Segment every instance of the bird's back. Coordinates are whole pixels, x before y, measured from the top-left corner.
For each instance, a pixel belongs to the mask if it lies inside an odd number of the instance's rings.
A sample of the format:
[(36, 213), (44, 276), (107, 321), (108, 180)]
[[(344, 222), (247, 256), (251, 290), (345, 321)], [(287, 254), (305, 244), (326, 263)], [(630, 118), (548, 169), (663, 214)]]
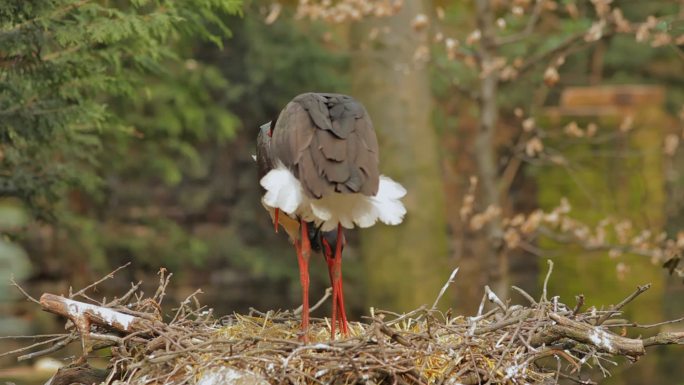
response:
[(319, 198), (334, 193), (360, 193), (369, 197), (377, 193), (379, 183), (378, 158), (378, 145), (371, 120), (362, 104), (348, 95), (319, 93), (306, 93), (297, 96), (283, 109), (273, 129), (271, 147), (274, 157), (292, 172), (297, 179), (301, 182), (305, 192), (310, 198)]

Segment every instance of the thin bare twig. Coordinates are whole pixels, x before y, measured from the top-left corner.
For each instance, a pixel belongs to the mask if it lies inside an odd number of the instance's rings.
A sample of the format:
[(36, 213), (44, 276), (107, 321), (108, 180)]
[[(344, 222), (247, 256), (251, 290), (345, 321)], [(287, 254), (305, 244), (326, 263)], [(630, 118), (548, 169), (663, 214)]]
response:
[(614, 314), (618, 312), (627, 304), (633, 300), (641, 294), (651, 288), (651, 284), (649, 283), (642, 286), (638, 286), (636, 290), (604, 314), (596, 321), (596, 325), (598, 326), (602, 324), (609, 318)]
[(531, 295), (521, 288), (517, 286), (512, 286), (512, 289), (516, 290), (519, 294), (521, 294), (524, 298), (530, 302), (530, 305), (535, 306), (537, 305), (537, 302)]
[(498, 306), (503, 312), (507, 312), (507, 307), (503, 302), (491, 289), (487, 284), (485, 287), (485, 292), (488, 300)]
[(31, 339), (48, 338), (52, 338), (56, 337), (65, 336), (65, 334), (61, 333), (63, 334), (53, 334), (31, 335), (24, 335), (4, 336), (0, 336), (0, 340), (5, 339)]
[(495, 40), (495, 45), (501, 46), (519, 42), (532, 36), (535, 27), (540, 17), (545, 5), (545, 0), (537, 0), (534, 8), (523, 31), (509, 36), (500, 37)]
[(131, 284), (131, 289), (130, 287), (129, 291), (119, 298), (115, 298), (104, 306), (109, 306), (111, 307), (119, 305), (124, 305), (138, 290), (142, 284), (142, 281), (138, 281), (137, 283), (133, 284)]
[(24, 347), (10, 351), (0, 354), (0, 358), (1, 357), (12, 355), (26, 351), (30, 350), (39, 346), (40, 346), (56, 342), (68, 338), (68, 335), (58, 335), (58, 336), (51, 338), (47, 340), (38, 342), (26, 347)]
[(32, 302), (39, 304), (40, 304), (40, 302), (31, 296), (15, 281), (13, 275), (10, 279), (10, 283), (20, 291), (26, 298)]
[(128, 262), (121, 266), (120, 266), (111, 272), (100, 279), (85, 287), (75, 293), (69, 295), (69, 298), (74, 298), (78, 296), (84, 295), (85, 292), (90, 289), (109, 279), (112, 279), (116, 273), (125, 268), (129, 266), (132, 262)]
[(79, 339), (78, 335), (74, 333), (61, 340), (57, 341), (54, 345), (50, 347), (45, 349), (20, 356), (17, 359), (19, 362), (32, 359), (50, 354), (60, 350), (65, 347)]
[(651, 324), (642, 324), (631, 322), (618, 323), (608, 325), (611, 327), (627, 327), (640, 328), (644, 328), (644, 329), (657, 327), (669, 324), (679, 323), (684, 321), (684, 317), (680, 318)]
[[(328, 287), (325, 291), (323, 296), (310, 308), (310, 312), (312, 312), (317, 309), (331, 296), (332, 292), (332, 287)], [(293, 310), (293, 315), (297, 315), (301, 314), (302, 310), (302, 306), (300, 305), (299, 307)]]
[(443, 286), (440, 291), (431, 308), (431, 310), (435, 310), (437, 306), (438, 303), (443, 296), (446, 292), (449, 286), (455, 282), (455, 278), (459, 270), (459, 266), (452, 271), (447, 281)]
[(573, 315), (577, 315), (580, 310), (584, 304), (585, 298), (583, 294), (580, 294), (576, 296), (576, 301), (577, 301), (572, 313)]
[(546, 276), (544, 280), (542, 298), (540, 302), (545, 301), (547, 301), (548, 284), (551, 274), (552, 274), (554, 265), (552, 260), (548, 259), (547, 262), (548, 266), (548, 270)]

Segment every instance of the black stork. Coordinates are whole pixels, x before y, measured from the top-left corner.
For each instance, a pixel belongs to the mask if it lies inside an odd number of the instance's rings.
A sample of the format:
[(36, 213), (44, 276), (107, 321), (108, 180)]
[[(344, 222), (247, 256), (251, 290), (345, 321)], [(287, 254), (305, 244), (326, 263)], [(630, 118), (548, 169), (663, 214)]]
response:
[(302, 290), (302, 321), (303, 339), (306, 340), (309, 321), (309, 303), (308, 299), (309, 279), (308, 266), (312, 248), (323, 253), (327, 262), (333, 293), (331, 336), (335, 338), (335, 325), (338, 320), (343, 334), (348, 334), (347, 318), (345, 313), (341, 266), (344, 241), (343, 228), (369, 227), (379, 221), (392, 226), (401, 223), (406, 211), (400, 199), (405, 196), (406, 190), (399, 184), (379, 173), (379, 148), (371, 120), (363, 105), (350, 96), (324, 93), (306, 93), (297, 96), (282, 110), (276, 120), (262, 125), (258, 135), (256, 160), (258, 165), (260, 182), (265, 191), (261, 202), (270, 214), (277, 232), (280, 224), (287, 232), (297, 252)]

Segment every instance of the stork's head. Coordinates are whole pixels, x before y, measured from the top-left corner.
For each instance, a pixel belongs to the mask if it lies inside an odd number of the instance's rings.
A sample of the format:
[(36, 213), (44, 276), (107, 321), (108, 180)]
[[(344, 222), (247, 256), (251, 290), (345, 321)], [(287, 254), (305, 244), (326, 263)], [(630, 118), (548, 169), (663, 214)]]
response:
[[(274, 122), (272, 121), (261, 125), (257, 138), (257, 150), (270, 148), (270, 143), (273, 131)], [(258, 158), (258, 153), (257, 156)]]
[(273, 130), (274, 126), (274, 123), (275, 122), (271, 121), (269, 122), (261, 125), (260, 128), (260, 135), (265, 135), (269, 137), (269, 139), (272, 135)]

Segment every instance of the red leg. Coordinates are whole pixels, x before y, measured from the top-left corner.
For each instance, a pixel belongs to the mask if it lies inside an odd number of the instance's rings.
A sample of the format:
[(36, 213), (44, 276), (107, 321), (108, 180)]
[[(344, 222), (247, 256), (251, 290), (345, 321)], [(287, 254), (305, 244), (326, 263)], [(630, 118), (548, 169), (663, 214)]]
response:
[(275, 233), (278, 233), (279, 223), (279, 208), (275, 208), (274, 217), (274, 223)]
[(333, 275), (334, 280), (333, 287), (337, 286), (337, 290), (338, 294), (337, 299), (340, 312), (340, 321), (343, 334), (348, 334), (348, 327), (346, 314), (344, 306), (342, 271), (342, 246), (344, 242), (344, 237), (341, 224), (338, 224), (337, 237), (337, 241), (334, 260), (335, 261)]
[(336, 268), (339, 272), (339, 279), (337, 282), (337, 291), (338, 295), (337, 298), (340, 317), (339, 321), (341, 330), (343, 334), (348, 335), (348, 323), (345, 310), (344, 304), (343, 283), (341, 265), (341, 257), (336, 262), (337, 266)]
[(342, 260), (341, 256), (344, 239), (341, 226), (338, 226), (337, 243), (334, 256), (329, 243), (323, 238), (324, 253), (328, 267), (329, 275), (333, 291), (333, 306), (332, 315), (331, 336), (334, 337), (338, 319), (339, 318), (340, 329), (344, 335), (348, 334), (348, 323), (344, 306), (343, 284), (341, 264)]
[(333, 299), (332, 302), (332, 306), (331, 329), (331, 339), (335, 338), (337, 319), (338, 308), (339, 293), (338, 288), (334, 285), (332, 285), (333, 292), (332, 295)]
[(298, 260), (300, 272), (300, 281), (302, 288), (302, 329), (303, 335), (302, 339), (306, 342), (308, 341), (309, 313), (309, 278), (308, 267), (311, 251), (306, 222), (302, 220), (300, 225), (301, 229), (301, 236), (300, 240), (295, 242), (295, 246), (297, 250)]
[(338, 299), (339, 297), (338, 288), (335, 282), (333, 277), (334, 263), (334, 257), (330, 245), (325, 238), (322, 242), (324, 248), (323, 252), (326, 259), (332, 290), (332, 308), (331, 331), (331, 338), (334, 338), (336, 328), (337, 312), (339, 308), (339, 303)]

